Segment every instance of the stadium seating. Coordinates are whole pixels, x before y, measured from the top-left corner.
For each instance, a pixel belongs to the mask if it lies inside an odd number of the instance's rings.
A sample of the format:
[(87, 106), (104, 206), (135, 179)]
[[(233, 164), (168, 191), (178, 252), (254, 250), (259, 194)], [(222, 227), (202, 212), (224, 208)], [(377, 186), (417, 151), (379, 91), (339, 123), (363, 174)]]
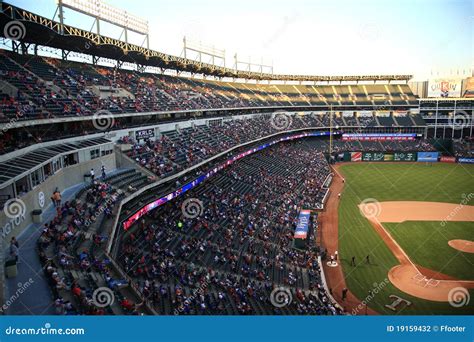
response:
[(453, 147), (454, 153), (456, 157), (465, 157), (470, 158), (474, 157), (474, 151), (473, 144), (472, 140), (466, 139), (462, 139), (458, 140), (453, 140)]
[[(47, 280), (51, 288), (56, 313), (65, 315), (78, 314), (99, 315), (108, 314), (112, 315), (135, 314), (144, 313), (143, 301), (130, 290), (129, 281), (123, 278), (120, 272), (104, 254), (104, 249), (110, 233), (105, 229), (116, 210), (116, 205), (123, 197), (148, 183), (146, 176), (142, 175), (132, 169), (119, 172), (102, 179), (97, 179), (77, 193), (73, 201), (63, 203), (56, 207), (56, 217), (50, 222), (44, 225), (42, 233), (37, 242), (39, 256)], [(94, 290), (102, 287), (109, 287), (114, 293), (116, 300), (112, 305), (104, 309), (98, 307), (92, 304), (91, 298)]]
[[(18, 93), (12, 98), (23, 105), (15, 111), (7, 108), (2, 112), (5, 118), (13, 117), (19, 110), (26, 113), (20, 119), (83, 115), (90, 115), (101, 108), (114, 113), (125, 113), (198, 109), (231, 108), (269, 106), (324, 106), (333, 105), (376, 106), (388, 101), (392, 105), (414, 105), (416, 100), (407, 85), (344, 85), (332, 86), (298, 85), (270, 85), (246, 83), (221, 82), (168, 76), (86, 64), (30, 55), (22, 55), (3, 50), (0, 54), (0, 72), (3, 82), (9, 83), (17, 89)], [(25, 101), (33, 108), (24, 109)], [(342, 119), (339, 124), (344, 124)]]
[[(261, 115), (257, 117), (244, 120), (227, 120), (220, 125), (206, 126), (202, 125), (179, 130), (164, 132), (160, 139), (133, 144), (131, 150), (127, 152), (127, 155), (141, 165), (163, 178), (190, 167), (232, 147), (279, 132), (276, 128), (271, 126), (271, 115)], [(339, 141), (335, 140), (333, 146), (333, 152), (354, 151), (383, 151), (387, 150), (394, 151), (406, 151), (433, 150), (432, 146), (427, 142), (422, 141), (402, 142), (395, 141), (391, 142), (377, 142)], [(306, 116), (296, 116), (292, 121), (288, 129), (293, 129), (326, 125), (327, 116), (308, 115)], [(344, 125), (343, 121), (347, 119), (342, 117), (333, 117), (336, 124)], [(364, 118), (370, 125), (373, 119)], [(327, 152), (330, 148), (326, 147), (323, 151)], [(356, 121), (355, 117), (351, 119)]]
[[(163, 314), (334, 314), (341, 313), (329, 301), (321, 284), (316, 247), (303, 251), (292, 249), (291, 245), (297, 208), (316, 208), (322, 197), (321, 188), (323, 182), (329, 173), (329, 167), (322, 154), (315, 154), (310, 147), (302, 143), (294, 143), (282, 146), (277, 146), (242, 161), (191, 192), (187, 197), (199, 198), (203, 203), (201, 216), (196, 220), (182, 216), (181, 206), (184, 199), (162, 206), (149, 217), (135, 224), (121, 245), (119, 262), (130, 277), (136, 281), (145, 297), (152, 301), (157, 312)], [(291, 287), (293, 302), (284, 308), (278, 309), (270, 303), (272, 289), (279, 286)], [(268, 222), (281, 222), (270, 226)], [(291, 157), (292, 165), (286, 164)]]

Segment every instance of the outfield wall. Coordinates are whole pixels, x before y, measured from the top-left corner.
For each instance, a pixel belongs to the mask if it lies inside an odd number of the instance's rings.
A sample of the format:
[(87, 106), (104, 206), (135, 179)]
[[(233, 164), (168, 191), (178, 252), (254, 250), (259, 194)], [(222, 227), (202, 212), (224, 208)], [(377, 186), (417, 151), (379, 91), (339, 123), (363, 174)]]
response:
[(335, 161), (340, 162), (438, 162), (451, 163), (474, 164), (474, 158), (462, 157), (444, 156), (435, 151), (415, 152), (399, 151), (401, 152), (341, 152), (335, 156)]
[(395, 151), (393, 152), (347, 152), (339, 153), (336, 157), (336, 161), (343, 162), (431, 162), (462, 163), (474, 163), (474, 158), (469, 158), (446, 156), (442, 156), (439, 152), (435, 151), (418, 152), (412, 151)]

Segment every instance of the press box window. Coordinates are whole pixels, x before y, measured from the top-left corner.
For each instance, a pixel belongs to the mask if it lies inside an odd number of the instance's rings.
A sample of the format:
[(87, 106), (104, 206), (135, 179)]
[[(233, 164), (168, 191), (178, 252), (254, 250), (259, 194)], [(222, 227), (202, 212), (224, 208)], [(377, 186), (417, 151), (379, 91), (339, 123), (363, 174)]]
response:
[(100, 157), (100, 149), (93, 149), (95, 150), (91, 150), (90, 153), (91, 159), (95, 159), (99, 157)]

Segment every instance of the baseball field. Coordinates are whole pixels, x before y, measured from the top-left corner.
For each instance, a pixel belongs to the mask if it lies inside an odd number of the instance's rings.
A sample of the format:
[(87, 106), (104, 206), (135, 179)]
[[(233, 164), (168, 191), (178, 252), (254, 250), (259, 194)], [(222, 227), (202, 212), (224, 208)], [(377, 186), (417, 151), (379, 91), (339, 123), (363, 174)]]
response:
[[(334, 190), (341, 194), (340, 198), (334, 193), (330, 196), (338, 213), (336, 221), (332, 221), (333, 226), (337, 226), (337, 244), (328, 244), (328, 252), (333, 253), (332, 249), (338, 250), (340, 270), (351, 295), (342, 302), (348, 311), (357, 314), (371, 313), (390, 314), (474, 314), (474, 165), (435, 163), (350, 163), (338, 165), (335, 169), (336, 175)], [(335, 298), (341, 301), (340, 291), (341, 285), (336, 270), (329, 270), (328, 283), (335, 292)], [(391, 308), (385, 306), (392, 304), (399, 296), (403, 301)], [(326, 216), (327, 226), (332, 227)], [(367, 303), (367, 308), (360, 302)]]

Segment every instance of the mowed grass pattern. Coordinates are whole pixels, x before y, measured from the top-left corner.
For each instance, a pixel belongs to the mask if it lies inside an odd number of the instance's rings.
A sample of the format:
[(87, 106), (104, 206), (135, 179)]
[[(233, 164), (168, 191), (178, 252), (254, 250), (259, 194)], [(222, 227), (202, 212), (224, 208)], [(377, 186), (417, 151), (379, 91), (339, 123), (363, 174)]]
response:
[(474, 280), (474, 253), (468, 253), (457, 250), (448, 245), (449, 240), (460, 239), (474, 241), (474, 222), (447, 222), (443, 225), (438, 222), (420, 222), (408, 221), (401, 223), (384, 223), (384, 226), (407, 253), (414, 263), (462, 280)]
[[(389, 164), (379, 163), (349, 163), (341, 166), (340, 171), (346, 180), (339, 208), (339, 253), (348, 286), (361, 301), (366, 298), (375, 285), (386, 281), (389, 270), (399, 263), (367, 220), (361, 214), (357, 206), (364, 200), (373, 199), (380, 201), (430, 201), (460, 203), (468, 193), (474, 193), (474, 165), (447, 164), (439, 163), (428, 165), (424, 163), (393, 163)], [(383, 314), (474, 314), (474, 291), (471, 291), (471, 301), (469, 305), (459, 308), (453, 308), (447, 303), (429, 301), (417, 298), (400, 291), (390, 283), (382, 288), (369, 304), (373, 309)], [(421, 235), (406, 236), (409, 245), (420, 250), (405, 250), (411, 258), (411, 251), (423, 258), (421, 250), (435, 248), (437, 246), (430, 246), (432, 240), (427, 236), (419, 241)], [(411, 301), (412, 305), (395, 313), (383, 305), (391, 303), (389, 297), (392, 293)], [(460, 225), (458, 226), (470, 229), (462, 234), (471, 234), (470, 240), (474, 240), (472, 225), (467, 227)], [(357, 267), (349, 266), (352, 255), (356, 257)], [(365, 264), (366, 255), (370, 255), (371, 264)], [(432, 265), (421, 265), (430, 268)], [(443, 244), (440, 240), (436, 245)], [(453, 268), (450, 272), (456, 272)]]

